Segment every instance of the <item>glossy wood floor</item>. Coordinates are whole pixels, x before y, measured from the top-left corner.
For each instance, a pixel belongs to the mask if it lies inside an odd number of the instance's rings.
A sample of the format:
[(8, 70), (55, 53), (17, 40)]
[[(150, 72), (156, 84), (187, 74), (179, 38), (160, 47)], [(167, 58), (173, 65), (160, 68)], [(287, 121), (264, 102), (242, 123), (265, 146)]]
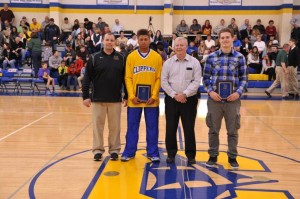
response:
[[(161, 164), (152, 164), (143, 156), (145, 147), (145, 126), (143, 120), (140, 129), (139, 150), (135, 159), (125, 163), (120, 161), (113, 162), (105, 158), (100, 162), (93, 161), (93, 156), (90, 150), (92, 142), (92, 130), (90, 109), (83, 107), (81, 97), (47, 97), (15, 96), (0, 96), (0, 198), (67, 198), (126, 198), (130, 199), (141, 198), (267, 198), (300, 198), (300, 101), (262, 100), (243, 100), (241, 112), (242, 116), (241, 128), (239, 132), (239, 157), (240, 169), (233, 172), (228, 166), (226, 154), (227, 147), (226, 130), (223, 123), (221, 131), (221, 153), (219, 157), (219, 168), (209, 169), (202, 164), (207, 160), (207, 134), (208, 130), (205, 124), (206, 106), (206, 99), (200, 99), (196, 124), (197, 150), (197, 165), (186, 165), (185, 152), (179, 151), (175, 165), (166, 165), (165, 160), (165, 147), (164, 140), (165, 124), (163, 99), (161, 99), (159, 128), (160, 132)], [(121, 140), (125, 145), (126, 121), (126, 108), (122, 109), (122, 123)], [(181, 128), (179, 128), (178, 147), (184, 148), (181, 138)], [(107, 128), (105, 134), (107, 138)]]

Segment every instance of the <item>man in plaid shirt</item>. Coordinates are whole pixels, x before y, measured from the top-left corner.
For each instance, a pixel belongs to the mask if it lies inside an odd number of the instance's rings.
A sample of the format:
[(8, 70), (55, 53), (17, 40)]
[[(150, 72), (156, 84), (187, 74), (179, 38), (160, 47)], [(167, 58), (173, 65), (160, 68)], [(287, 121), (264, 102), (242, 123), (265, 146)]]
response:
[[(207, 59), (205, 64), (203, 82), (209, 96), (207, 104), (208, 108), (208, 111), (206, 119), (206, 123), (209, 128), (209, 148), (208, 152), (210, 156), (209, 160), (206, 162), (206, 166), (211, 167), (216, 166), (217, 161), (217, 157), (219, 154), (219, 133), (221, 126), (222, 118), (225, 118), (228, 139), (228, 161), (233, 169), (237, 169), (239, 165), (236, 159), (237, 155), (238, 134), (238, 130), (240, 127), (240, 107), (241, 105), (240, 98), (247, 82), (247, 67), (245, 57), (240, 53), (233, 49), (233, 37), (234, 35), (232, 30), (228, 28), (224, 28), (219, 32), (220, 50), (210, 54)], [(228, 85), (232, 84), (232, 92), (226, 93), (229, 95), (224, 97), (224, 92), (217, 91), (222, 88), (220, 83), (225, 81), (224, 85)]]

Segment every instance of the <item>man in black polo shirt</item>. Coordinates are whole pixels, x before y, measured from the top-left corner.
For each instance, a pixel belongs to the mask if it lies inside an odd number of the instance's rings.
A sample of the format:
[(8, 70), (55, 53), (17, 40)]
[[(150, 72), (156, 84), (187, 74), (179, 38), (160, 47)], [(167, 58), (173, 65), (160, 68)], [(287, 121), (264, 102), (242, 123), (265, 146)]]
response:
[[(87, 107), (92, 106), (93, 134), (93, 146), (94, 160), (99, 162), (102, 158), (102, 155), (105, 151), (104, 146), (103, 133), (106, 115), (107, 115), (109, 132), (108, 140), (109, 152), (111, 156), (111, 160), (117, 160), (121, 148), (120, 137), (120, 126), (121, 102), (123, 101), (125, 107), (127, 104), (127, 92), (125, 91), (124, 100), (122, 97), (122, 86), (124, 85), (125, 65), (125, 57), (114, 49), (115, 38), (113, 34), (107, 33), (104, 37), (103, 43), (104, 47), (102, 51), (92, 54), (87, 64), (86, 71), (83, 81), (83, 85), (82, 89), (83, 95), (83, 105)], [(92, 95), (89, 94), (89, 90), (92, 83)]]
[(297, 76), (297, 68), (300, 63), (300, 53), (299, 49), (296, 45), (296, 40), (292, 38), (289, 41), (290, 48), (288, 57), (287, 74), (287, 82), (288, 82), (287, 86), (287, 90), (290, 95), (296, 97), (296, 99), (299, 99), (298, 81)]

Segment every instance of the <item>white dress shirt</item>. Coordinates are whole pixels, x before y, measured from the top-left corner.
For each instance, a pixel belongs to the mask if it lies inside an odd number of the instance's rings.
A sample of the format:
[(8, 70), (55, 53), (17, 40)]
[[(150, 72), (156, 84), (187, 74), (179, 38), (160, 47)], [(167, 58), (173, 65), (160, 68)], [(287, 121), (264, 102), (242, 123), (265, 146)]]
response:
[(168, 95), (173, 98), (178, 93), (184, 93), (188, 97), (196, 95), (201, 82), (201, 67), (199, 61), (190, 55), (186, 54), (186, 56), (183, 61), (179, 60), (176, 55), (164, 62), (162, 70), (161, 79), (161, 86)]

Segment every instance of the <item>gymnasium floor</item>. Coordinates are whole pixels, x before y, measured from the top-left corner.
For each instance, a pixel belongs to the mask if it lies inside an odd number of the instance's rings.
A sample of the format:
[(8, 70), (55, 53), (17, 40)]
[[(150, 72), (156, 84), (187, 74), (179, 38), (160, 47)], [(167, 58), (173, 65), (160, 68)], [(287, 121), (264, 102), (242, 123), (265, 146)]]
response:
[[(165, 163), (166, 156), (164, 140), (165, 128), (164, 105), (161, 99), (159, 125), (160, 134), (159, 143), (162, 161), (158, 164), (151, 164), (145, 156), (145, 127), (143, 118), (140, 127), (139, 150), (135, 159), (128, 162), (110, 161), (106, 151), (103, 162), (95, 162), (91, 153), (92, 135), (91, 116), (90, 109), (83, 107), (81, 97), (21, 96), (0, 96), (0, 198), (55, 198), (60, 199), (79, 198), (124, 199), (147, 198), (202, 198), (263, 198), (300, 198), (300, 119), (300, 106), (299, 101), (284, 101), (278, 96), (268, 101), (265, 96), (247, 94), (243, 99), (241, 111), (242, 118), (239, 143), (239, 153), (238, 160), (240, 164), (239, 170), (231, 170), (227, 162), (226, 149), (227, 151), (226, 130), (223, 122), (221, 132), (221, 152), (218, 163), (218, 168), (208, 169), (202, 164), (208, 159), (207, 150), (208, 130), (205, 124), (206, 106), (207, 96), (203, 96), (199, 101), (196, 125), (197, 153), (195, 165), (187, 165), (184, 153), (184, 142), (181, 124), (178, 129), (178, 145), (181, 150), (178, 154), (174, 166)], [(126, 128), (126, 108), (122, 108), (122, 122), (121, 139), (124, 149)], [(107, 145), (107, 128), (105, 134), (105, 142)]]

